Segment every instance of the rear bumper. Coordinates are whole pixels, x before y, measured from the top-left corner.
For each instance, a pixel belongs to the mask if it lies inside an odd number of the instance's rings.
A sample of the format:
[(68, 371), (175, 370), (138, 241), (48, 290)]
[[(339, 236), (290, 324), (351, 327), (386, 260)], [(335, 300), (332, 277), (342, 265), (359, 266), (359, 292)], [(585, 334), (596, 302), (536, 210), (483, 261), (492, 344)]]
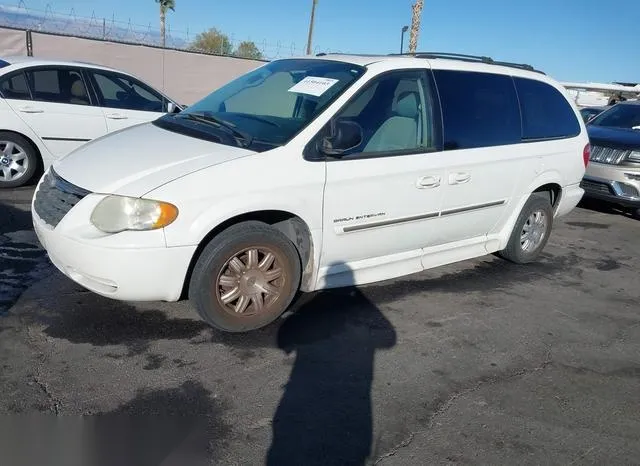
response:
[(573, 184), (564, 187), (558, 204), (555, 210), (555, 217), (561, 217), (571, 212), (578, 204), (584, 195), (584, 191), (579, 184)]

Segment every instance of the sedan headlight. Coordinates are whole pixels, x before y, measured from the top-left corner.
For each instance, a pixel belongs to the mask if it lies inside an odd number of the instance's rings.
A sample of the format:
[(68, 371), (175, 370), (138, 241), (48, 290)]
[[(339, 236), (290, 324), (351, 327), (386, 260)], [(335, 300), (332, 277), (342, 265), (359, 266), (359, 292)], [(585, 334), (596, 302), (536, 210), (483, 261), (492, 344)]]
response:
[(116, 233), (127, 230), (152, 230), (165, 227), (172, 223), (177, 218), (178, 212), (177, 207), (169, 203), (153, 200), (120, 196), (108, 196), (99, 202), (92, 212), (91, 222), (96, 228), (108, 233)]
[(633, 162), (640, 162), (640, 151), (633, 151), (628, 155), (627, 159)]

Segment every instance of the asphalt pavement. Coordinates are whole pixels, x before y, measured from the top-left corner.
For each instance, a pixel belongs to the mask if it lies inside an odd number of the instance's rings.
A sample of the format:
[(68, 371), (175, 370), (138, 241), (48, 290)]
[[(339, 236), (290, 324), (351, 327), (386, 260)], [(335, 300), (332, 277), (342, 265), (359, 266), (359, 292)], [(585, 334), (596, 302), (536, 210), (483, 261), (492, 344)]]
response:
[[(234, 336), (212, 330), (198, 319), (188, 303), (120, 303), (91, 294), (64, 277), (49, 264), (32, 231), (29, 210), (32, 188), (0, 192), (0, 420), (13, 419), (0, 438), (0, 464), (27, 464), (40, 454), (50, 464), (104, 464), (141, 466), (146, 464), (303, 465), (559, 464), (627, 465), (640, 463), (640, 281), (638, 271), (640, 221), (600, 205), (587, 205), (558, 221), (541, 261), (522, 267), (488, 256), (369, 286), (307, 295), (297, 309), (266, 329)], [(45, 422), (53, 417), (41, 414), (59, 414), (57, 425)]]

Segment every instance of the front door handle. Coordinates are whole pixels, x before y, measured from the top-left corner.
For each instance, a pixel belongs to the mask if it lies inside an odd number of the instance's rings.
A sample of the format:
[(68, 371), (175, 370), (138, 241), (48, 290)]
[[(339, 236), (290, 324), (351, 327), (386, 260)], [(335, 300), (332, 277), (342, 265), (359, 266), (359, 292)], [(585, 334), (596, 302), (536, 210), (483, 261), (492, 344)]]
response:
[(462, 184), (466, 183), (471, 180), (471, 175), (468, 173), (460, 172), (458, 173), (453, 173), (449, 175), (449, 184)]
[(19, 107), (18, 110), (23, 113), (42, 113), (45, 111), (42, 109), (29, 106), (22, 106), (24, 107)]
[(416, 186), (418, 189), (433, 188), (440, 186), (441, 178), (438, 176), (425, 176), (418, 179), (416, 183)]
[(111, 113), (113, 114), (108, 114), (105, 116), (109, 119), (118, 120), (122, 120), (127, 119), (129, 118), (125, 115), (118, 113)]

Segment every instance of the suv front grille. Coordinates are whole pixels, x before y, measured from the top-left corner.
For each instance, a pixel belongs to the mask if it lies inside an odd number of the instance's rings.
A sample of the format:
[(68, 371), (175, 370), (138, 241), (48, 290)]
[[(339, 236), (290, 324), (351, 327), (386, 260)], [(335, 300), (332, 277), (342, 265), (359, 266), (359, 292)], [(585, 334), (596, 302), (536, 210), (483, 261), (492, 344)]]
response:
[(35, 196), (34, 207), (35, 211), (42, 220), (55, 228), (65, 215), (82, 199), (91, 192), (70, 183), (58, 176), (52, 168), (49, 172), (46, 174)]
[(607, 164), (619, 164), (624, 161), (631, 151), (630, 150), (618, 149), (600, 146), (591, 146), (591, 152), (590, 161)]

